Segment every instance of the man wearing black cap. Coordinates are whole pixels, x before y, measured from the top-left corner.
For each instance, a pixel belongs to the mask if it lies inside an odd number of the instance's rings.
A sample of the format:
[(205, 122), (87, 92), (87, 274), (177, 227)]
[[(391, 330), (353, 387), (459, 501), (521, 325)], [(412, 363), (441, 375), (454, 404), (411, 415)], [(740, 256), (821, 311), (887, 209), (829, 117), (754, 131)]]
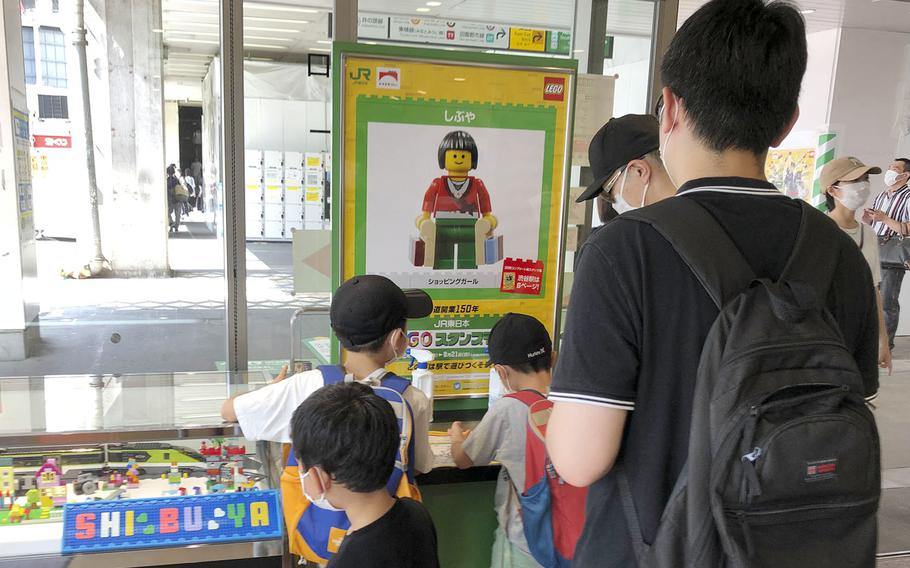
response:
[[(407, 349), (406, 320), (430, 316), (433, 307), (431, 298), (421, 290), (402, 290), (386, 277), (374, 275), (352, 277), (337, 289), (332, 300), (330, 315), (332, 329), (347, 354), (344, 364), (345, 380), (377, 386), (387, 373), (383, 366), (402, 357)], [(290, 443), (290, 424), (293, 413), (306, 398), (326, 384), (321, 370), (313, 369), (285, 379), (282, 373), (273, 383), (262, 388), (230, 399), (223, 404), (222, 415), (225, 420), (239, 423), (246, 439)], [(428, 437), (430, 404), (426, 396), (418, 389), (409, 386), (403, 393), (413, 415), (413, 434), (416, 470), (423, 473), (430, 471), (433, 459)]]
[[(539, 566), (532, 557), (525, 536), (517, 498), (511, 495), (512, 487), (525, 488), (525, 426), (528, 421), (528, 405), (515, 398), (505, 397), (492, 404), (480, 423), (469, 435), (464, 431), (460, 422), (454, 422), (449, 432), (452, 443), (452, 456), (456, 465), (463, 469), (496, 461), (502, 464), (494, 499), (499, 525), (495, 539), (491, 567), (496, 568), (522, 568)], [(544, 325), (532, 316), (510, 313), (503, 317), (491, 330), (488, 342), (491, 367), (491, 381), (501, 381), (505, 392), (532, 391), (543, 399), (549, 389), (553, 362), (552, 341)]]
[(676, 190), (666, 173), (659, 155), (659, 126), (655, 117), (644, 115), (627, 115), (609, 120), (595, 135), (589, 147), (589, 160), (595, 180), (576, 201), (580, 203), (597, 197), (597, 210), (601, 223), (605, 223), (618, 214), (663, 200), (674, 195)]

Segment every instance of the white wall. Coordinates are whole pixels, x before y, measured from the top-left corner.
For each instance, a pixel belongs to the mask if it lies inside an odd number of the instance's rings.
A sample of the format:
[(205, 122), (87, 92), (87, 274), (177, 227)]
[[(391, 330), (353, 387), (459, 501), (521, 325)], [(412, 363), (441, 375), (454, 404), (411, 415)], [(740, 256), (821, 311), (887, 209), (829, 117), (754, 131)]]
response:
[[(866, 163), (884, 166), (891, 162), (898, 147), (899, 138), (896, 126), (898, 119), (899, 100), (903, 99), (903, 89), (901, 69), (906, 65), (910, 43), (910, 34), (857, 29), (842, 29), (830, 121), (840, 132), (841, 139), (837, 155), (855, 155)], [(872, 184), (881, 184), (879, 179)]]
[(807, 41), (809, 57), (799, 102), (800, 108), (800, 117), (794, 130), (813, 130), (829, 122), (831, 97), (833, 92), (841, 33), (841, 29), (833, 29), (807, 35)]
[[(905, 128), (906, 120), (910, 58), (910, 34), (861, 29), (845, 28), (841, 32), (830, 115), (831, 126), (841, 137), (836, 151), (839, 156), (854, 155), (867, 163), (886, 167), (900, 152), (907, 153), (910, 149), (910, 143), (902, 132)], [(902, 289), (900, 304), (905, 308), (897, 331), (899, 335), (910, 335), (910, 285), (905, 284)], [(882, 188), (881, 176), (873, 176), (873, 195)]]
[(165, 149), (165, 165), (176, 164), (178, 168), (182, 166), (179, 161), (180, 153), (179, 124), (179, 108), (177, 102), (169, 101), (164, 102), (164, 127)]
[(251, 149), (308, 152), (331, 152), (330, 137), (325, 134), (311, 134), (310, 130), (329, 130), (331, 126), (331, 112), (329, 103), (310, 101), (294, 101), (246, 97), (244, 102), (245, 122), (245, 146)]
[(650, 56), (650, 37), (634, 36), (615, 36), (613, 58), (604, 60), (604, 75), (613, 75), (617, 77), (615, 84), (613, 116), (617, 117), (629, 114), (647, 114), (651, 111), (647, 107), (647, 91), (649, 78)]

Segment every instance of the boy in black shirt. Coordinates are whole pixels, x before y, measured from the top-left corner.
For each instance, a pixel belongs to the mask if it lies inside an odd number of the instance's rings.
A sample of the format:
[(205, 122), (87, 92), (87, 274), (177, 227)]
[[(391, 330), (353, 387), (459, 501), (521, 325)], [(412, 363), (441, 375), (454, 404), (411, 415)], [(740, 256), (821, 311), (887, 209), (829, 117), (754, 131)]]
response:
[(329, 568), (438, 568), (436, 531), (428, 512), (419, 502), (405, 498), (399, 499), (389, 495), (385, 485), (392, 473), (399, 441), (399, 431), (394, 411), (388, 402), (374, 393), (370, 387), (353, 381), (325, 386), (306, 399), (293, 414), (291, 438), (303, 476), (303, 492), (316, 507), (344, 510), (352, 524), (338, 551), (329, 562)]

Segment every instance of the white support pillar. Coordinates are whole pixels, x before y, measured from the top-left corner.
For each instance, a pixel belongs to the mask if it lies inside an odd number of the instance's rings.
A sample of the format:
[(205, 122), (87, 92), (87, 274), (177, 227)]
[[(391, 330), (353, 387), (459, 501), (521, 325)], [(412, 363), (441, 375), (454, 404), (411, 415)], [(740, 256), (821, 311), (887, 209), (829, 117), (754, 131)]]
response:
[(32, 203), (31, 175), (29, 154), (30, 136), (25, 86), (19, 2), (3, 2), (0, 11), (0, 57), (4, 71), (0, 73), (0, 361), (22, 360), (28, 356), (30, 343), (37, 338), (37, 270)]

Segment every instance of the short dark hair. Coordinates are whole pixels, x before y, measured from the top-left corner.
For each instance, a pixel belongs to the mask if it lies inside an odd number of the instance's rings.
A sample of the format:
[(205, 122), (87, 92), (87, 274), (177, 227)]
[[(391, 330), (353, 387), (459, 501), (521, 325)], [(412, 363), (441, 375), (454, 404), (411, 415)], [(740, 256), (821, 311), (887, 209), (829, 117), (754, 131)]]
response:
[[(821, 188), (824, 192), (825, 196), (825, 205), (828, 212), (832, 212), (836, 207), (835, 198), (826, 190), (829, 188)], [(838, 186), (839, 182), (835, 182), (832, 186)]]
[(910, 172), (910, 159), (906, 158), (896, 158), (894, 161), (903, 163), (904, 168), (904, 172)]
[[(383, 347), (390, 334), (397, 329), (406, 330), (406, 320), (402, 320), (394, 329), (376, 339), (365, 344), (351, 346), (344, 348), (348, 351), (355, 353), (365, 353), (369, 354), (378, 353)], [(338, 333), (336, 330), (336, 336)]]
[(175, 175), (176, 170), (174, 165), (172, 164), (173, 165), (169, 165), (166, 170), (168, 175)]
[(479, 153), (475, 142), (473, 138), (469, 133), (460, 130), (450, 132), (444, 137), (439, 146), (438, 151), (438, 162), (440, 169), (445, 169), (445, 154), (447, 150), (463, 150), (470, 153), (472, 160), (472, 169), (476, 168), (478, 163)]
[(797, 107), (800, 90), (807, 63), (807, 44), (804, 20), (798, 9), (788, 2), (777, 0), (766, 4), (764, 0), (711, 0), (692, 15), (677, 32), (664, 58), (661, 69), (663, 84), (684, 101), (686, 112), (693, 122), (695, 134), (713, 151), (720, 152), (730, 149), (746, 150), (758, 155), (765, 153), (790, 122)]
[(531, 374), (543, 371), (551, 370), (552, 359), (549, 355), (544, 357), (539, 357), (525, 363), (505, 365), (522, 374)]
[(292, 417), (291, 434), (294, 451), (300, 465), (307, 468), (318, 466), (336, 482), (353, 492), (366, 493), (384, 489), (393, 471), (399, 440), (399, 431), (395, 414), (390, 404), (374, 393), (370, 387), (356, 382), (342, 382), (323, 387), (312, 394), (297, 408)]

